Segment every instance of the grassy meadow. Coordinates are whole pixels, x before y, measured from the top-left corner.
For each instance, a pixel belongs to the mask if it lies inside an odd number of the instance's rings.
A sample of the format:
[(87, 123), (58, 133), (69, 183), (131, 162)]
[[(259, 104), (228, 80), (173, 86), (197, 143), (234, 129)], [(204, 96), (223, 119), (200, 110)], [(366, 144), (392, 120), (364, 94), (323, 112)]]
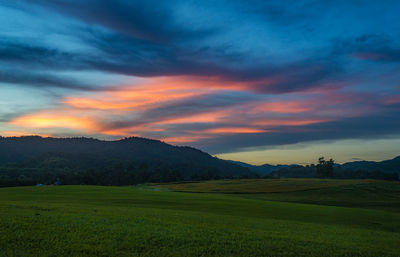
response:
[(305, 179), (261, 180), (230, 180), (184, 183), (156, 184), (132, 187), (66, 186), (0, 188), (0, 256), (320, 256), (400, 256), (400, 183), (368, 180), (327, 180)]
[(395, 181), (365, 180), (356, 180), (310, 179), (245, 179), (241, 180), (220, 180), (182, 183), (170, 183), (152, 184), (151, 187), (180, 192), (237, 194), (237, 196), (256, 199), (262, 199), (271, 201), (292, 202), (325, 205), (351, 207), (356, 207), (386, 210), (391, 210), (400, 212), (400, 183)]

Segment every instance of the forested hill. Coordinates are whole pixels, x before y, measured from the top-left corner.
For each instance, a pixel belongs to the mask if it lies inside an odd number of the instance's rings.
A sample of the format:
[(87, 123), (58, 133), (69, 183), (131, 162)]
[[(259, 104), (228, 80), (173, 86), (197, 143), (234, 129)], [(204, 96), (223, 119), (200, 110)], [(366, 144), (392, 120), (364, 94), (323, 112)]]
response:
[(61, 183), (76, 184), (130, 184), (154, 181), (153, 182), (199, 179), (210, 179), (224, 177), (242, 177), (253, 176), (252, 172), (248, 169), (232, 163), (214, 157), (197, 149), (189, 147), (174, 146), (155, 140), (133, 137), (115, 141), (105, 141), (89, 138), (44, 138), (37, 136), (29, 136), (25, 137), (0, 137), (0, 181), (14, 183), (15, 179), (31, 181), (29, 183), (49, 183), (58, 178), (62, 179)]
[(349, 169), (358, 170), (375, 171), (392, 172), (399, 173), (400, 175), (400, 156), (395, 157), (395, 158), (378, 162), (372, 161), (359, 161), (349, 162), (342, 164), (342, 168)]
[(248, 168), (249, 170), (254, 172), (262, 176), (270, 174), (275, 171), (277, 171), (283, 168), (286, 168), (291, 166), (293, 165), (279, 165), (281, 164), (275, 165), (267, 164), (257, 165), (253, 165), (246, 163), (238, 161), (229, 160), (229, 162), (236, 164), (240, 166)]

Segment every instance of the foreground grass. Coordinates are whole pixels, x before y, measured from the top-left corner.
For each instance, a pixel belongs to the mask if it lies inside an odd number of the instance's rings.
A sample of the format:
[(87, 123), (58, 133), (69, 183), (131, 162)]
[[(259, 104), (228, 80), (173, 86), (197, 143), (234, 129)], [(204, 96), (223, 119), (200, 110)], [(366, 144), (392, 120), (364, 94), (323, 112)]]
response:
[(129, 187), (63, 186), (59, 187), (25, 187), (0, 189), (0, 256), (400, 256), (400, 213), (391, 211), (328, 206), (272, 201), (261, 199), (251, 199), (236, 195), (187, 193), (163, 191), (152, 191)]

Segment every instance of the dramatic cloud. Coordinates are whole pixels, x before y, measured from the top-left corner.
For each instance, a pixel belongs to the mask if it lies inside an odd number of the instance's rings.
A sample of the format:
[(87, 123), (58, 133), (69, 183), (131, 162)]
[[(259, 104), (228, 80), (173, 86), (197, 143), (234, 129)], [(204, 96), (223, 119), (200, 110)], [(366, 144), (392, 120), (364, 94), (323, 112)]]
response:
[(399, 1), (338, 1), (334, 3), (307, 0), (297, 1), (189, 1), (177, 0), (167, 1), (45, 0), (31, 1), (19, 0), (11, 2), (0, 0), (0, 104), (0, 135), (37, 134), (59, 136), (85, 135), (109, 139), (130, 136), (154, 137), (175, 144), (189, 144), (213, 153), (224, 153), (259, 147), (266, 147), (303, 142), (360, 138), (384, 138), (388, 136), (400, 137), (400, 43), (400, 23), (398, 17)]

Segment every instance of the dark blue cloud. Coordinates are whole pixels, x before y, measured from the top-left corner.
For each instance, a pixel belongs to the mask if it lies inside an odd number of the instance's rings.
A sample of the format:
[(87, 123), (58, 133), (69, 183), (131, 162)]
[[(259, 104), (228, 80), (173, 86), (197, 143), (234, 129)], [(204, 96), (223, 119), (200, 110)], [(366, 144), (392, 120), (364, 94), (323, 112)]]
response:
[(139, 39), (149, 41), (155, 43), (162, 43), (199, 37), (204, 36), (214, 31), (200, 30), (192, 30), (186, 29), (175, 21), (173, 15), (175, 0), (169, 1), (158, 1), (154, 0), (142, 1), (136, 1), (118, 0), (114, 1), (100, 0), (90, 0), (86, 1), (72, 0), (40, 0), (35, 3), (55, 10), (59, 12), (76, 18), (84, 21), (89, 24), (100, 25), (117, 32)]
[[(280, 93), (302, 91), (316, 86), (320, 86), (320, 82), (329, 80), (340, 71), (338, 65), (324, 61), (310, 59), (302, 60), (285, 65), (263, 64), (241, 68), (239, 64), (234, 65), (238, 56), (217, 56), (223, 49), (198, 49), (176, 48), (169, 45), (161, 45), (150, 43), (146, 43), (140, 40), (119, 35), (113, 35), (98, 33), (91, 33), (86, 40), (101, 53), (99, 55), (89, 53), (85, 55), (17, 42), (0, 42), (0, 62), (7, 63), (27, 69), (70, 70), (99, 70), (107, 72), (129, 75), (149, 77), (154, 76), (188, 75), (205, 76), (217, 76), (227, 81), (255, 81), (248, 88), (261, 93)], [(57, 87), (69, 87), (62, 81), (55, 82), (54, 76), (48, 74), (48, 78), (37, 79), (32, 85), (53, 85)], [(91, 89), (84, 85), (75, 85), (78, 83), (70, 83), (71, 89)], [(272, 78), (275, 82), (267, 85), (260, 81)], [(31, 74), (26, 78), (24, 83), (21, 78), (21, 84), (25, 84), (35, 75)], [(14, 75), (9, 74), (9, 83), (16, 79)]]
[(11, 70), (0, 70), (0, 83), (5, 83), (21, 85), (29, 87), (40, 88), (56, 88), (76, 90), (89, 91), (103, 91), (107, 88), (88, 84), (72, 79), (59, 77), (51, 75), (47, 75), (38, 73), (34, 73), (21, 69), (19, 70), (15, 69)]
[[(254, 51), (258, 51), (261, 60), (254, 61), (247, 51), (241, 51), (242, 43), (236, 40), (236, 34), (230, 39), (226, 39), (221, 28), (234, 31), (236, 27), (231, 27), (219, 20), (210, 26), (189, 26), (179, 23), (182, 19), (174, 10), (184, 3), (180, 1), (69, 1), (59, 0), (55, 1), (39, 0), (35, 4), (82, 21), (88, 26), (77, 28), (76, 37), (96, 51), (79, 54), (48, 47), (15, 42), (11, 40), (0, 42), (0, 56), (3, 61), (31, 68), (62, 69), (79, 70), (84, 69), (138, 76), (192, 75), (205, 76), (218, 76), (230, 81), (255, 81), (248, 88), (261, 93), (281, 93), (301, 91), (327, 84), (339, 82), (346, 73), (352, 72), (348, 62), (342, 60), (343, 55), (355, 55), (363, 59), (370, 59), (382, 61), (396, 61), (399, 57), (398, 47), (393, 43), (393, 35), (374, 36), (355, 26), (354, 31), (358, 35), (350, 37), (340, 34), (340, 27), (333, 21), (331, 31), (310, 32), (322, 38), (310, 41), (304, 46), (296, 27), (283, 28), (280, 34), (275, 31), (285, 25), (306, 24), (312, 27), (322, 28), (326, 25), (318, 25), (318, 20), (325, 24), (327, 18), (320, 15), (319, 8), (331, 8), (335, 14), (346, 7), (349, 15), (361, 7), (358, 1), (342, 2), (335, 4), (311, 1), (303, 1), (279, 3), (272, 3), (261, 1), (252, 1), (251, 3), (233, 2), (227, 11), (233, 12), (227, 16), (238, 15), (248, 18), (250, 24), (267, 28), (271, 27), (272, 39), (267, 39), (264, 46), (255, 45)], [(283, 63), (275, 58), (264, 57), (262, 53), (269, 44), (281, 40), (282, 45), (288, 44), (288, 38), (291, 34), (293, 38), (287, 48), (297, 52), (300, 57), (293, 55)], [(247, 43), (257, 36), (250, 32), (246, 34), (239, 34)], [(367, 6), (362, 6), (363, 11), (374, 11), (375, 4), (368, 2)], [(213, 12), (213, 5), (207, 1), (203, 4)], [(312, 47), (316, 48), (306, 54), (299, 52)], [(265, 84), (261, 80), (274, 80), (274, 83)], [(95, 26), (104, 26), (108, 31), (100, 30)], [(343, 14), (343, 20), (350, 19), (348, 14)], [(239, 8), (248, 11), (239, 15)], [(217, 41), (228, 43), (197, 43)], [(257, 20), (257, 15), (261, 15), (265, 20)], [(281, 49), (283, 60), (285, 53), (286, 49)], [(194, 4), (193, 9), (202, 7)], [(280, 56), (279, 52), (271, 54)], [(233, 22), (232, 26), (240, 25)]]
[(352, 55), (356, 58), (372, 61), (391, 62), (395, 62), (400, 61), (400, 47), (396, 39), (385, 34), (364, 34), (356, 37), (345, 40), (337, 40), (334, 45), (332, 53), (334, 55)]

